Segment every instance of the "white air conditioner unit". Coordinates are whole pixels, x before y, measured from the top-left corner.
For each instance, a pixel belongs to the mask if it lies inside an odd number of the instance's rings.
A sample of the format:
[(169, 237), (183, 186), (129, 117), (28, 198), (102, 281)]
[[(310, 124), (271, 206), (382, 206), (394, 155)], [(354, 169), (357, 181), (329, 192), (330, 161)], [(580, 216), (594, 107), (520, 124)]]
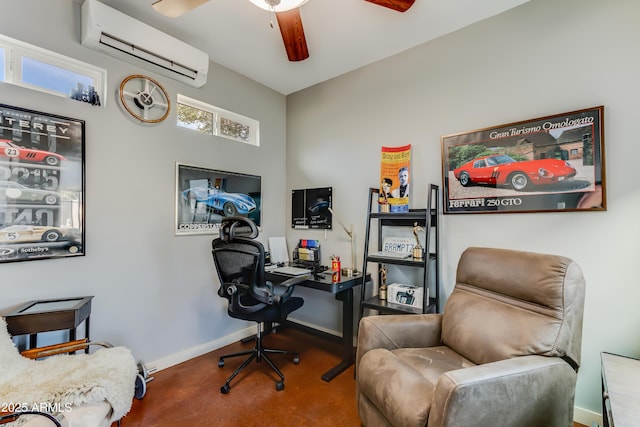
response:
[(207, 54), (185, 43), (96, 0), (85, 0), (81, 9), (82, 22), (81, 43), (86, 46), (123, 60), (135, 63), (146, 68), (195, 87), (201, 87), (206, 83), (209, 64), (209, 59)]

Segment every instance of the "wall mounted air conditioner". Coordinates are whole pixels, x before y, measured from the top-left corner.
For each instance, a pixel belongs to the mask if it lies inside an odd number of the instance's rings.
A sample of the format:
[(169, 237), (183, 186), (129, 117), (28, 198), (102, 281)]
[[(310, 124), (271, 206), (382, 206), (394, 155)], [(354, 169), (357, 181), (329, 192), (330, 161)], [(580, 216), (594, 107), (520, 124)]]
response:
[(81, 8), (82, 27), (81, 34), (81, 44), (123, 60), (133, 63), (195, 87), (201, 87), (206, 83), (209, 64), (209, 59), (207, 54), (185, 43), (96, 0), (85, 0)]

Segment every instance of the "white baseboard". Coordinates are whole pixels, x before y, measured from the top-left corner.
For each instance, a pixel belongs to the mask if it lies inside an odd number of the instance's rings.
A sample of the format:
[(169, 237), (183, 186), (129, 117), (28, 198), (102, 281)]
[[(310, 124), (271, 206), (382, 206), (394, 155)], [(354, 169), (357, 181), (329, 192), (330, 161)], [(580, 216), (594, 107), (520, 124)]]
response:
[(256, 333), (255, 326), (251, 326), (244, 329), (212, 341), (171, 354), (151, 362), (145, 362), (145, 366), (148, 368), (154, 368), (158, 371), (168, 368), (191, 359), (205, 354), (252, 335)]
[(333, 335), (338, 337), (342, 337), (342, 331), (338, 331), (330, 329), (314, 324), (294, 318), (295, 317), (290, 317), (287, 319), (297, 323), (298, 323), (304, 326), (306, 326), (312, 329), (326, 333), (330, 335)]
[[(162, 370), (218, 349), (225, 346), (243, 339), (256, 333), (255, 326), (251, 326), (231, 334), (203, 344), (180, 351), (150, 362), (145, 362), (145, 366), (150, 369), (155, 368), (157, 372)], [(291, 320), (314, 329), (319, 330), (334, 335), (341, 336), (340, 332), (335, 331), (292, 318)]]
[(594, 422), (599, 426), (603, 426), (602, 414), (585, 409), (576, 406), (574, 409), (574, 422), (576, 422), (584, 425), (590, 427), (594, 426)]

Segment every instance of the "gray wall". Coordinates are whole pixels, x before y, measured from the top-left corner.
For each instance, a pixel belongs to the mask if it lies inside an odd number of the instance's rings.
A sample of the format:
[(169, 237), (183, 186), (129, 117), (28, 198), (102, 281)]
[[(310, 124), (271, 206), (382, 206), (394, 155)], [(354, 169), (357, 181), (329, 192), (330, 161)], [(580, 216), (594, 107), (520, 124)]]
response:
[[(287, 100), (287, 181), (289, 188), (334, 186), (334, 206), (345, 222), (356, 224), (361, 249), (364, 230), (368, 187), (378, 186), (380, 146), (412, 144), (412, 206), (425, 207), (428, 183), (442, 184), (440, 136), (595, 106), (605, 105), (606, 180), (609, 204), (607, 212), (468, 215), (442, 217), (442, 250), (443, 290), (448, 296), (454, 283), (457, 260), (464, 249), (471, 245), (501, 247), (561, 254), (574, 258), (583, 267), (587, 283), (582, 362), (577, 389), (576, 406), (600, 413), (600, 351), (640, 356), (638, 300), (640, 289), (633, 280), (639, 252), (637, 211), (640, 207), (640, 193), (633, 175), (640, 152), (637, 136), (640, 60), (638, 55), (640, 2), (629, 0), (600, 1), (596, 0), (533, 0), (517, 8), (375, 64), (289, 96)], [(338, 253), (348, 257), (348, 241), (335, 229), (335, 239), (327, 241), (322, 254)], [(328, 329), (338, 328), (332, 322), (335, 305), (323, 302), (315, 311)], [(314, 232), (289, 231), (290, 241), (302, 237), (313, 238)], [(316, 238), (324, 238), (323, 233), (315, 232)]]
[[(71, 0), (25, 1), (0, 0), (3, 17), (1, 34), (108, 69), (108, 96), (106, 109), (0, 83), (0, 103), (86, 120), (86, 256), (82, 257), (4, 264), (0, 266), (2, 294), (0, 310), (34, 299), (93, 295), (92, 334), (94, 338), (130, 347), (137, 357), (147, 362), (160, 360), (159, 367), (227, 342), (252, 325), (228, 318), (225, 303), (216, 293), (217, 287), (210, 250), (211, 236), (174, 236), (174, 214), (175, 162), (263, 176), (263, 240), (272, 235), (284, 235), (285, 220), (280, 209), (285, 203), (285, 97), (223, 67), (211, 64), (208, 83), (202, 89), (196, 89), (89, 49), (79, 44), (79, 4)], [(116, 95), (120, 82), (125, 76), (139, 73), (146, 74), (160, 81), (169, 93), (174, 107), (177, 92), (260, 121), (262, 146), (258, 148), (226, 139), (205, 136), (176, 126), (175, 107), (167, 120), (157, 125), (144, 125), (131, 119), (120, 106)]]
[[(640, 13), (640, 3), (630, 0), (599, 1), (595, 0), (534, 0), (516, 9), (286, 98), (213, 63), (206, 87), (194, 89), (88, 49), (79, 44), (79, 4), (71, 0), (0, 0), (4, 34), (108, 69), (109, 96), (107, 108), (98, 108), (0, 83), (0, 102), (86, 120), (87, 188), (87, 256), (70, 259), (34, 261), (1, 265), (2, 309), (36, 298), (94, 295), (92, 332), (96, 338), (131, 347), (138, 358), (165, 366), (223, 344), (246, 332), (246, 326), (226, 317), (223, 301), (216, 296), (208, 236), (173, 236), (174, 162), (263, 175), (263, 238), (286, 234), (290, 247), (301, 237), (322, 239), (325, 264), (333, 252), (349, 259), (349, 241), (339, 228), (329, 232), (302, 232), (289, 229), (290, 189), (333, 185), (335, 210), (344, 222), (355, 224), (358, 238), (358, 267), (361, 263), (367, 188), (378, 185), (380, 146), (413, 143), (412, 206), (425, 206), (428, 183), (441, 183), (440, 136), (604, 104), (608, 212), (446, 216), (442, 218), (442, 270), (445, 295), (451, 291), (458, 256), (470, 244), (557, 253), (573, 257), (582, 265), (588, 282), (583, 345), (583, 364), (579, 375), (576, 406), (600, 413), (599, 352), (604, 351), (640, 356), (640, 342), (634, 338), (640, 319), (636, 305), (640, 292), (633, 281), (640, 231), (636, 218), (640, 200), (632, 174), (640, 149), (634, 142), (637, 119), (640, 66), (637, 51), (640, 32), (634, 20)], [(175, 112), (161, 125), (143, 126), (127, 118), (114, 96), (122, 77), (141, 72), (162, 81), (173, 99), (178, 92), (261, 121), (261, 149), (190, 133), (174, 126)], [(308, 299), (300, 319), (330, 330), (340, 330), (339, 304), (331, 296), (299, 290)]]

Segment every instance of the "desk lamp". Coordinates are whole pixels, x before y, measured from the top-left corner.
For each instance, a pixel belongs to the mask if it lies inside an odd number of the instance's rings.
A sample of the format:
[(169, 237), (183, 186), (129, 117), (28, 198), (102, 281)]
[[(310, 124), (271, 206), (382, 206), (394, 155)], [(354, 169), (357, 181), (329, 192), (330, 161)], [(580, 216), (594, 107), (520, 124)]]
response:
[(335, 218), (340, 225), (350, 238), (351, 248), (351, 254), (352, 268), (343, 268), (344, 273), (343, 274), (348, 277), (354, 276), (358, 273), (357, 268), (355, 262), (356, 258), (355, 251), (355, 232), (354, 225), (350, 223), (350, 228), (346, 227), (335, 214), (331, 207), (327, 208)]

